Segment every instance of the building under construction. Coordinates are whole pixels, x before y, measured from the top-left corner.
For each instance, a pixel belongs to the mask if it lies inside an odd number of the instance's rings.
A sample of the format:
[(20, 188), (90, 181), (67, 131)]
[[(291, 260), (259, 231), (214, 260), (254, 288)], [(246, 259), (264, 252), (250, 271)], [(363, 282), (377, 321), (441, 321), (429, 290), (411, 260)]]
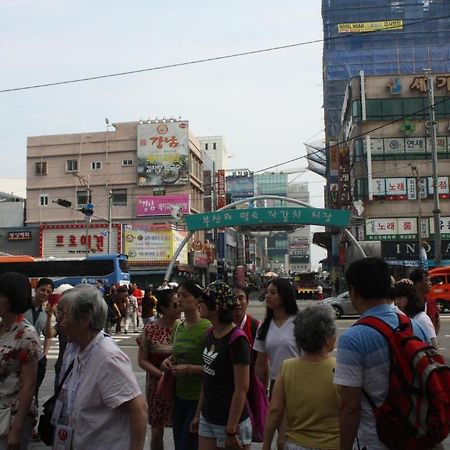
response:
[[(446, 0), (323, 0), (322, 5), (324, 35), (323, 68), (325, 135), (326, 146), (323, 151), (326, 167), (327, 186), (325, 200), (328, 207), (350, 209), (358, 219), (353, 230), (359, 240), (377, 241), (383, 257), (405, 267), (418, 264), (419, 232), (431, 244), (433, 240), (431, 213), (432, 208), (431, 153), (427, 88), (424, 69), (429, 69), (436, 88), (437, 118), (438, 124), (437, 149), (440, 167), (447, 170), (439, 174), (439, 197), (448, 206), (449, 187), (448, 168), (450, 142), (448, 124), (450, 117), (449, 97), (450, 89), (450, 2)], [(346, 245), (332, 229), (314, 236), (314, 241), (328, 249), (327, 268), (333, 271), (333, 267), (343, 268), (346, 263)], [(419, 218), (417, 199), (422, 200), (423, 217)], [(412, 165), (422, 170), (420, 174), (411, 172)]]
[(434, 73), (450, 73), (450, 1), (443, 0), (323, 0), (322, 9), (324, 36), (323, 59), (324, 111), (327, 144), (331, 139), (337, 139), (340, 131), (341, 115), (346, 87), (350, 79), (363, 71), (366, 76), (383, 75), (421, 74), (426, 67)]

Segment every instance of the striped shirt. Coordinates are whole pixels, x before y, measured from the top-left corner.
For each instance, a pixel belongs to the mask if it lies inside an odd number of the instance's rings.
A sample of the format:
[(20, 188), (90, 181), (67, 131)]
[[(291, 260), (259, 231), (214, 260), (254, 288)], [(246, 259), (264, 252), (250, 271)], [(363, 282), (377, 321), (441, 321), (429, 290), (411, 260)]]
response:
[[(337, 361), (334, 379), (334, 384), (350, 387), (361, 387), (370, 397), (378, 407), (386, 399), (389, 387), (390, 358), (388, 344), (385, 338), (377, 331), (364, 325), (352, 326), (340, 337), (337, 352)], [(362, 396), (361, 415), (359, 424), (358, 437), (360, 449), (366, 446), (370, 450), (388, 450), (379, 440), (376, 431), (375, 418), (371, 407), (363, 394)], [(398, 317), (390, 305), (382, 304), (364, 312), (361, 317), (371, 316), (379, 318), (395, 329), (399, 324)], [(427, 337), (419, 324), (412, 320), (414, 334), (425, 341)]]

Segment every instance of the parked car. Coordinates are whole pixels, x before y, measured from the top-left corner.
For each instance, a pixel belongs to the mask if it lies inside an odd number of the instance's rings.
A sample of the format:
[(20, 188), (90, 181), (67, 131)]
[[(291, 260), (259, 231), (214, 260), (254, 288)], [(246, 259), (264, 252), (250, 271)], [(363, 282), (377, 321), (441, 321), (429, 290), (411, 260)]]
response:
[(323, 303), (331, 305), (335, 312), (337, 320), (342, 316), (351, 315), (360, 315), (353, 306), (350, 300), (349, 293), (348, 291), (342, 293), (337, 296), (327, 298), (322, 301)]

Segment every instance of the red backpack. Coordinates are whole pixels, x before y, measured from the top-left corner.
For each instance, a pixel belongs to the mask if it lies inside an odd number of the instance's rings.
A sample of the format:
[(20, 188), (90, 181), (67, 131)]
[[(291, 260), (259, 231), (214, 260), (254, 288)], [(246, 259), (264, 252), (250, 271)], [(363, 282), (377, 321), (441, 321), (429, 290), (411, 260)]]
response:
[(376, 420), (377, 432), (380, 441), (393, 450), (424, 450), (429, 449), (446, 438), (450, 430), (450, 368), (446, 366), (443, 358), (436, 349), (413, 335), (411, 320), (406, 316), (398, 313), (399, 323), (398, 328), (394, 329), (380, 319), (373, 317), (365, 317), (358, 320), (355, 324), (368, 326), (376, 330), (385, 337), (389, 344), (391, 363), (390, 368), (389, 391), (387, 398), (378, 408), (364, 390), (363, 392), (373, 409)]

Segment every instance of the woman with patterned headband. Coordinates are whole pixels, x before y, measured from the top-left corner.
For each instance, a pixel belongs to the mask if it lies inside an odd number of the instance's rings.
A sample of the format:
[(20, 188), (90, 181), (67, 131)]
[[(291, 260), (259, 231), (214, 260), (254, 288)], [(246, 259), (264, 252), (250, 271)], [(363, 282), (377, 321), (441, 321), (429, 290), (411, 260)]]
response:
[(204, 370), (204, 382), (196, 414), (191, 426), (192, 432), (198, 429), (199, 439), (199, 450), (206, 450), (216, 448), (230, 448), (249, 449), (252, 439), (252, 427), (245, 404), (249, 383), (250, 349), (248, 340), (244, 332), (232, 322), (232, 316), (236, 303), (236, 298), (231, 288), (222, 281), (217, 281), (210, 284), (207, 289), (207, 298), (200, 302), (200, 312), (201, 316), (210, 320), (213, 326), (208, 334), (203, 352)]

